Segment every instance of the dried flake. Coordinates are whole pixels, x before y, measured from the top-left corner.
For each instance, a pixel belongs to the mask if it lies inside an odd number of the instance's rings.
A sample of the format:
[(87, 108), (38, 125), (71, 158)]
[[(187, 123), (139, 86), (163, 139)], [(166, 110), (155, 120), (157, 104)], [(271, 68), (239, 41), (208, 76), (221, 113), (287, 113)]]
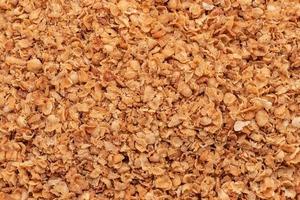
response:
[(38, 19), (39, 16), (41, 12), (41, 9), (38, 9), (34, 10), (30, 13), (29, 18), (30, 20), (34, 20)]
[(53, 103), (49, 100), (50, 101), (45, 101), (47, 102), (43, 104), (41, 108), (42, 113), (45, 115), (50, 115), (53, 109)]
[(179, 148), (181, 145), (182, 147), (183, 141), (178, 137), (172, 137), (171, 140), (171, 144), (177, 148)]
[(165, 57), (166, 58), (170, 57), (175, 53), (173, 48), (169, 45), (167, 45), (162, 51), (162, 53)]
[(202, 119), (201, 117), (199, 121), (201, 125), (206, 126), (212, 123), (212, 119), (208, 117), (202, 117)]
[(261, 110), (257, 112), (255, 116), (255, 119), (258, 126), (262, 127), (266, 125), (269, 121), (269, 117), (268, 113), (264, 110)]
[(36, 72), (37, 71), (41, 69), (42, 69), (42, 64), (40, 60), (36, 58), (32, 59), (27, 62), (27, 70), (30, 71)]
[(248, 126), (250, 123), (250, 121), (236, 121), (234, 125), (234, 131), (242, 131), (244, 127)]
[(130, 2), (123, 0), (119, 1), (119, 3), (117, 5), (117, 6), (122, 12), (126, 12), (128, 9), (129, 7), (130, 9), (131, 4), (130, 6)]
[(186, 84), (186, 83), (182, 81), (178, 83), (178, 92), (185, 97), (190, 97), (192, 95), (192, 91), (188, 84)]
[(86, 103), (78, 103), (76, 106), (78, 111), (81, 112), (88, 112), (89, 110), (89, 105)]
[(79, 80), (78, 75), (78, 73), (74, 71), (71, 71), (69, 74), (69, 78), (71, 79), (72, 83), (76, 84)]
[(104, 145), (104, 146), (107, 151), (116, 152), (117, 152), (117, 148), (118, 149), (113, 143), (109, 142), (106, 142), (105, 140)]
[(210, 11), (210, 10), (214, 9), (214, 5), (206, 3), (207, 2), (202, 2), (202, 5), (203, 9)]
[(177, 9), (180, 3), (180, 1), (178, 0), (169, 0), (168, 3), (168, 8), (176, 10), (174, 9)]
[(61, 128), (61, 124), (58, 122), (60, 122), (59, 118), (58, 118), (54, 115), (50, 115), (47, 117), (45, 131), (47, 132), (51, 132)]
[(60, 195), (65, 195), (69, 193), (69, 189), (66, 183), (62, 181), (57, 181), (59, 182), (50, 181), (54, 183), (50, 183), (51, 185), (53, 184), (53, 192), (57, 193), (56, 194), (58, 193)]
[(25, 127), (26, 125), (26, 121), (24, 117), (20, 116), (17, 118), (17, 124), (21, 127)]
[(155, 92), (152, 86), (146, 86), (144, 91), (143, 100), (144, 102), (148, 102), (152, 100), (154, 98), (155, 94)]
[(135, 79), (137, 77), (137, 73), (134, 71), (129, 69), (125, 72), (124, 77), (125, 78), (129, 80)]
[(257, 105), (257, 106), (262, 107), (267, 110), (270, 110), (271, 109), (273, 104), (271, 104), (273, 103), (265, 99), (259, 98), (255, 98), (251, 100)]
[(172, 188), (172, 182), (170, 178), (168, 177), (170, 176), (164, 175), (162, 176), (161, 176), (155, 179), (154, 183), (156, 188), (165, 189), (163, 190), (168, 190)]
[(113, 163), (115, 164), (121, 162), (124, 158), (125, 157), (121, 154), (117, 154), (113, 156)]
[(168, 127), (173, 127), (177, 126), (183, 122), (183, 121), (178, 114), (176, 114), (171, 117), (170, 118), (170, 119), (168, 123)]
[(87, 72), (84, 71), (80, 71), (76, 74), (78, 74), (78, 81), (81, 82), (87, 82), (89, 78)]
[(156, 176), (160, 176), (164, 175), (166, 171), (163, 169), (159, 167), (152, 167), (154, 168), (150, 168), (151, 173)]
[(292, 123), (291, 123), (293, 127), (298, 128), (300, 128), (300, 117), (296, 117), (292, 119)]
[(218, 193), (218, 198), (221, 200), (230, 200), (230, 199), (229, 195), (224, 192), (225, 191), (221, 189)]
[(199, 17), (202, 13), (203, 11), (200, 5), (196, 3), (194, 3), (190, 6), (189, 10), (191, 13), (193, 17)]
[(19, 40), (17, 43), (17, 44), (21, 49), (30, 47), (30, 45), (31, 47), (33, 42), (31, 40), (27, 39), (21, 39), (23, 40)]
[(5, 63), (6, 63), (10, 65), (25, 65), (26, 63), (27, 62), (23, 60), (12, 56), (8, 56), (7, 58), (6, 56)]
[(154, 98), (149, 104), (149, 107), (154, 110), (158, 110), (160, 106), (163, 102), (163, 95), (161, 94), (157, 94)]
[(194, 130), (190, 129), (185, 129), (181, 130), (182, 133), (187, 136), (194, 136), (198, 133)]
[(238, 2), (242, 5), (251, 5), (252, 4), (252, 0), (238, 0)]
[(224, 96), (223, 100), (226, 105), (229, 106), (233, 104), (237, 99), (235, 95), (231, 93), (226, 93)]

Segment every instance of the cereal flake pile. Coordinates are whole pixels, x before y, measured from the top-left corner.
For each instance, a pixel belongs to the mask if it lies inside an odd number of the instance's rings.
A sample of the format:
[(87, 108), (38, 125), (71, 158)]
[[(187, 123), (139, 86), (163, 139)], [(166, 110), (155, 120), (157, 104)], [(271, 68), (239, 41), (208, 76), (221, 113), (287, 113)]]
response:
[(272, 199), (277, 200), (300, 199), (300, 2), (295, 0), (93, 0), (0, 0), (0, 199), (8, 200), (61, 199), (97, 200), (124, 199), (167, 200), (172, 199), (241, 200)]

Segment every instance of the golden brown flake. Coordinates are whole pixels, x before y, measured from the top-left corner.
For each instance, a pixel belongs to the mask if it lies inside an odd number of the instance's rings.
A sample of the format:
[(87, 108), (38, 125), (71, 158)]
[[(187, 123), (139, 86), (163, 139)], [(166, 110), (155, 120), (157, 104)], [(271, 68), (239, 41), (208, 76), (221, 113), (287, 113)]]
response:
[(40, 60), (36, 58), (32, 59), (27, 62), (27, 70), (29, 71), (33, 71), (35, 72), (41, 69), (42, 68), (42, 64)]
[(164, 175), (159, 177), (153, 182), (155, 183), (155, 187), (162, 189), (168, 190), (172, 188), (172, 182), (170, 178), (168, 177), (170, 176)]
[(264, 110), (261, 110), (257, 112), (255, 116), (255, 118), (257, 125), (261, 127), (266, 125), (269, 121), (269, 117), (268, 113)]

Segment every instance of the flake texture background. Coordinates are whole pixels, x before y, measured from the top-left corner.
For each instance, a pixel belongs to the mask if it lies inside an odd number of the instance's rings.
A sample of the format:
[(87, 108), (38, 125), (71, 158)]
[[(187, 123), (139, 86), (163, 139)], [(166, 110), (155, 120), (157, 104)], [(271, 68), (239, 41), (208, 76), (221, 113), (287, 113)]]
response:
[(286, 200), (300, 199), (300, 0), (46, 0), (0, 0), (0, 199), (11, 200), (59, 199), (100, 200), (120, 199), (131, 200), (137, 199), (154, 200), (172, 199), (185, 200), (236, 200), (240, 199), (255, 200), (263, 199)]

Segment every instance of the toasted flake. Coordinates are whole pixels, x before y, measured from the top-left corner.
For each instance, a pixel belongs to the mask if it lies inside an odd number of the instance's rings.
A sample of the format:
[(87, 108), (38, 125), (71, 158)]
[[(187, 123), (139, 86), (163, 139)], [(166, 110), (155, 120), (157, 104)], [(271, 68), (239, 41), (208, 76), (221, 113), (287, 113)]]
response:
[(226, 105), (228, 105), (228, 106), (233, 104), (237, 99), (235, 95), (231, 93), (226, 93), (224, 96), (223, 100)]
[(58, 122), (60, 122), (59, 118), (58, 118), (54, 115), (49, 115), (47, 118), (45, 130), (47, 132), (51, 132), (57, 130), (61, 128), (61, 124)]
[(25, 127), (26, 125), (26, 121), (24, 117), (20, 116), (17, 118), (17, 124), (21, 127)]
[(170, 118), (169, 122), (168, 123), (168, 127), (172, 127), (177, 126), (182, 123), (182, 119), (180, 118), (178, 114), (176, 114), (171, 117)]
[(146, 86), (144, 91), (143, 100), (144, 102), (148, 102), (152, 100), (154, 98), (155, 94), (155, 92), (152, 86)]
[(292, 124), (291, 122), (292, 126), (293, 126), (297, 128), (300, 128), (300, 117), (296, 117), (292, 119)]
[(12, 56), (8, 56), (7, 58), (6, 56), (5, 63), (12, 65), (14, 64), (15, 65), (25, 65), (26, 63), (27, 62), (23, 60)]
[(212, 123), (212, 119), (208, 117), (204, 117), (200, 118), (200, 124), (204, 126), (206, 126)]
[(170, 178), (168, 177), (170, 176), (164, 175), (159, 177), (154, 181), (155, 187), (162, 189), (168, 190), (172, 188), (172, 182)]
[(36, 58), (32, 59), (27, 62), (27, 70), (30, 71), (36, 72), (37, 71), (41, 69), (42, 69), (42, 64), (40, 60)]
[(214, 7), (214, 5), (203, 2), (202, 5), (202, 6), (205, 10), (209, 10), (209, 11), (213, 9)]
[(180, 83), (179, 81), (178, 88), (179, 93), (185, 97), (190, 97), (192, 95), (192, 91), (188, 84), (184, 83), (186, 82), (181, 81)]
[(258, 126), (262, 127), (266, 125), (269, 121), (269, 117), (268, 113), (264, 110), (261, 110), (257, 112), (255, 116), (255, 119)]
[(242, 131), (244, 127), (248, 126), (250, 123), (249, 121), (236, 121), (234, 125), (234, 131)]

